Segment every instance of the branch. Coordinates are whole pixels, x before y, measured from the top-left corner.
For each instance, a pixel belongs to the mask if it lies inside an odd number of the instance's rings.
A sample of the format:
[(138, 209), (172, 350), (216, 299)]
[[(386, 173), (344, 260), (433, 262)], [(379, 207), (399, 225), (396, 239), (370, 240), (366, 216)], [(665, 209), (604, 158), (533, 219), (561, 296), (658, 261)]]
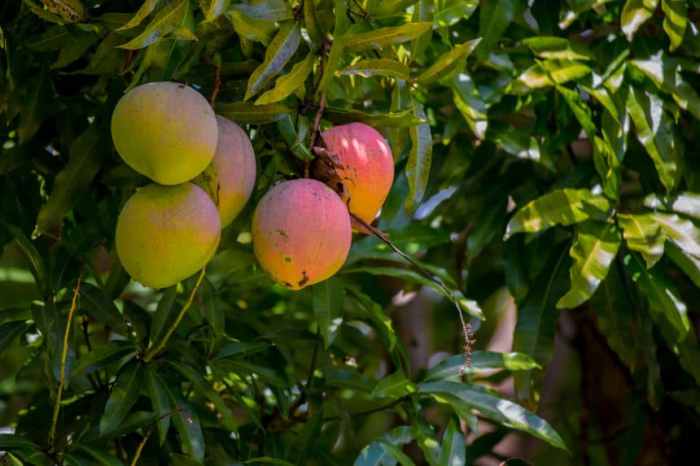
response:
[(142, 439), (138, 446), (134, 455), (134, 457), (130, 464), (130, 466), (136, 466), (139, 460), (143, 450), (152, 432), (152, 429), (149, 429)]
[(82, 274), (78, 278), (76, 285), (73, 291), (72, 300), (67, 319), (66, 327), (64, 332), (63, 345), (60, 364), (59, 381), (53, 412), (50, 430), (48, 440), (49, 450), (53, 450), (55, 442), (55, 438), (62, 396), (65, 384), (65, 371), (67, 360), (70, 331), (74, 315), (77, 308), (77, 301), (79, 296)]
[(205, 268), (203, 268), (198, 277), (197, 281), (190, 294), (187, 300), (176, 319), (170, 327), (161, 341), (146, 352), (143, 358), (144, 363), (149, 362), (164, 349), (168, 341), (177, 328), (192, 304), (195, 296), (203, 280), (205, 273)]

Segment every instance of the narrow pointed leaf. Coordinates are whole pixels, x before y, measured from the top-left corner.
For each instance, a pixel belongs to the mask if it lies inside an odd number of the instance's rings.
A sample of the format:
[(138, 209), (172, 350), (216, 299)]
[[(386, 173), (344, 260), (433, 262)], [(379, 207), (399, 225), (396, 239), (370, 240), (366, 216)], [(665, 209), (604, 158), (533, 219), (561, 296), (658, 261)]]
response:
[(455, 422), (451, 420), (443, 436), (440, 455), (438, 462), (438, 466), (466, 466), (466, 454), (465, 437), (464, 433), (460, 430)]
[(410, 71), (406, 65), (394, 60), (381, 58), (379, 59), (369, 59), (361, 60), (341, 70), (339, 74), (346, 75), (358, 75), (363, 77), (384, 76), (405, 80), (410, 79)]
[(347, 49), (353, 51), (361, 51), (371, 49), (380, 49), (387, 46), (394, 45), (409, 41), (432, 29), (432, 22), (418, 22), (416, 23), (408, 23), (400, 26), (392, 27), (385, 27), (362, 33), (352, 33), (346, 34), (343, 38)]
[(122, 26), (116, 29), (118, 31), (130, 29), (136, 27), (141, 24), (144, 19), (152, 13), (158, 4), (159, 4), (160, 0), (145, 0), (134, 15), (129, 19), (129, 21)]
[(130, 50), (135, 50), (144, 48), (158, 41), (185, 26), (192, 14), (189, 0), (180, 0), (161, 10), (142, 32), (137, 36), (126, 43), (119, 46), (119, 48)]
[(99, 424), (100, 433), (104, 435), (118, 428), (120, 424), (126, 417), (131, 409), (138, 399), (143, 382), (143, 371), (140, 364), (131, 364), (120, 373), (113, 387), (102, 417)]
[(451, 50), (437, 59), (434, 63), (419, 75), (415, 80), (422, 85), (426, 85), (434, 83), (469, 56), (479, 43), (481, 39), (474, 39), (461, 44), (457, 45)]
[(289, 73), (279, 77), (276, 82), (274, 88), (261, 95), (256, 101), (256, 105), (270, 104), (281, 101), (298, 90), (303, 89), (305, 81), (311, 72), (316, 58), (314, 54), (310, 53), (305, 59), (295, 64)]
[(290, 23), (285, 23), (280, 29), (266, 50), (264, 61), (256, 69), (249, 78), (245, 96), (245, 100), (248, 100), (265, 88), (266, 85), (279, 74), (294, 54), (299, 46), (301, 41), (300, 29), (298, 23), (294, 22)]
[(463, 374), (484, 374), (498, 370), (519, 371), (537, 369), (541, 367), (531, 356), (521, 353), (504, 353), (485, 351), (473, 351), (471, 358), (471, 367), (466, 367), (464, 355), (460, 354), (454, 355), (447, 358), (428, 370), (424, 378), (424, 382), (439, 380), (457, 380)]
[(663, 23), (663, 27), (670, 41), (670, 45), (669, 49), (673, 51), (682, 44), (683, 40), (688, 23), (687, 12), (687, 0), (661, 0), (661, 6), (665, 16)]
[(161, 379), (153, 368), (147, 368), (145, 375), (145, 385), (154, 412), (157, 417), (157, 421), (156, 425), (158, 432), (159, 444), (163, 445), (165, 441), (170, 425), (172, 414), (172, 407), (166, 390)]
[(622, 10), (621, 17), (621, 26), (624, 33), (627, 37), (628, 41), (632, 41), (637, 31), (654, 13), (658, 4), (658, 0), (627, 0)]
[(342, 310), (345, 291), (340, 281), (332, 278), (313, 286), (313, 308), (316, 320), (326, 349), (331, 345), (340, 326), (343, 320), (342, 314)]
[(556, 431), (543, 419), (530, 412), (524, 408), (510, 401), (493, 395), (474, 385), (446, 381), (422, 383), (418, 387), (419, 393), (434, 395), (438, 400), (450, 403), (461, 417), (475, 408), (482, 416), (515, 429), (528, 433), (544, 441), (557, 448), (566, 449), (564, 442)]
[(611, 265), (615, 258), (621, 242), (621, 237), (616, 225), (599, 222), (584, 222), (577, 226), (574, 240), (569, 253), (573, 261), (570, 271), (571, 288), (557, 303), (557, 308), (574, 308), (586, 302), (595, 292), (600, 284), (605, 278)]
[(623, 231), (623, 235), (628, 248), (633, 251), (639, 252), (644, 259), (648, 268), (653, 267), (664, 254), (664, 244), (666, 240), (666, 236), (658, 223), (654, 218), (652, 214), (617, 214), (617, 220)]
[[(433, 143), (430, 127), (428, 123), (422, 123), (410, 128), (411, 147), (405, 172), (408, 180), (409, 192), (409, 197), (406, 202), (406, 207), (409, 212), (413, 211), (418, 207), (424, 196), (427, 188), (432, 160), (432, 147)], [(421, 106), (416, 106), (416, 116), (421, 119), (425, 119), (425, 115)]]
[(504, 238), (507, 239), (515, 233), (524, 232), (536, 232), (543, 231), (555, 225), (570, 225), (590, 219), (605, 219), (610, 206), (608, 200), (602, 196), (593, 194), (589, 189), (562, 189), (553, 191), (528, 203), (517, 211), (508, 224)]

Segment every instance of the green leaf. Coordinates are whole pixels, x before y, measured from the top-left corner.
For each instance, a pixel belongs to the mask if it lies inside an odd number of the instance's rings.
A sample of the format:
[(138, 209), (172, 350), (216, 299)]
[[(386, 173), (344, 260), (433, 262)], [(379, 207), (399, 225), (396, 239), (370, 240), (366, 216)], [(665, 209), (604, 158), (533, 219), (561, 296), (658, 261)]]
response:
[(418, 83), (425, 86), (433, 83), (437, 81), (465, 59), (466, 59), (482, 40), (477, 38), (455, 46), (448, 52), (439, 57), (434, 63), (420, 74), (416, 79)]
[(700, 259), (689, 254), (688, 254), (672, 242), (671, 242), (666, 245), (665, 250), (667, 257), (671, 259), (692, 281), (696, 286), (700, 287)]
[(673, 214), (654, 213), (653, 218), (659, 225), (661, 229), (667, 238), (672, 241), (681, 249), (686, 253), (700, 259), (700, 230), (691, 221), (681, 218), (677, 215)]
[(278, 103), (263, 105), (254, 105), (251, 103), (239, 102), (233, 103), (221, 103), (216, 105), (216, 113), (240, 124), (270, 124), (281, 120), (294, 112), (285, 105)]
[(331, 278), (313, 286), (313, 308), (315, 317), (322, 337), (324, 342), (324, 346), (327, 350), (335, 338), (337, 332), (343, 320), (342, 311), (345, 292), (341, 282), (339, 280)]
[(45, 294), (48, 290), (49, 285), (48, 278), (44, 262), (41, 255), (34, 245), (18, 227), (14, 225), (5, 222), (4, 219), (0, 218), (0, 223), (15, 241), (17, 245), (28, 261), (30, 268), (36, 284), (41, 293)]
[(385, 76), (405, 80), (410, 79), (410, 71), (406, 65), (394, 60), (382, 58), (378, 59), (366, 59), (360, 60), (340, 71), (340, 75), (348, 75), (352, 76), (357, 75), (367, 78), (375, 76)]
[(143, 382), (143, 370), (140, 364), (134, 363), (122, 370), (112, 388), (110, 396), (106, 404), (104, 412), (100, 420), (99, 429), (101, 434), (104, 435), (117, 429), (138, 399)]
[(544, 441), (557, 448), (566, 450), (566, 446), (557, 432), (543, 419), (530, 412), (524, 408), (508, 400), (493, 395), (474, 385), (445, 381), (421, 383), (418, 387), (419, 393), (432, 395), (439, 401), (449, 403), (461, 417), (465, 417), (475, 408), (481, 415), (499, 424), (528, 433)]
[(265, 88), (268, 83), (280, 73), (299, 47), (301, 40), (300, 28), (297, 22), (283, 24), (266, 50), (264, 61), (255, 70), (249, 78), (245, 96), (245, 100), (248, 100)]
[(532, 201), (520, 208), (508, 223), (504, 239), (508, 239), (514, 234), (521, 232), (540, 232), (556, 225), (570, 225), (590, 219), (605, 220), (610, 206), (608, 200), (602, 196), (594, 194), (588, 189), (567, 189), (555, 190)]
[(479, 139), (485, 139), (489, 123), (487, 112), (487, 105), (480, 96), (479, 91), (472, 79), (467, 73), (460, 73), (453, 78), (452, 86), (454, 103), (458, 110), (465, 120), (467, 124), (474, 134)]
[(443, 436), (440, 455), (438, 462), (438, 466), (466, 466), (466, 452), (465, 437), (464, 433), (460, 430), (455, 422), (451, 420), (447, 427)]
[(343, 41), (347, 50), (356, 52), (371, 49), (380, 49), (387, 46), (398, 44), (413, 40), (422, 34), (432, 29), (432, 22), (415, 22), (393, 27), (385, 27), (362, 33), (349, 33), (343, 36)]
[(386, 127), (407, 127), (422, 124), (425, 120), (425, 116), (421, 117), (413, 108), (395, 112), (378, 113), (369, 113), (358, 110), (346, 109), (332, 106), (326, 107), (325, 117), (334, 122), (339, 123), (344, 123), (361, 121), (371, 126)]
[(666, 236), (652, 214), (617, 214), (617, 220), (623, 231), (623, 236), (629, 249), (640, 253), (644, 259), (648, 268), (653, 267), (664, 254), (664, 244), (666, 240)]
[(687, 0), (661, 0), (661, 6), (665, 16), (663, 23), (663, 27), (670, 41), (670, 45), (669, 50), (673, 51), (682, 44), (686, 29), (688, 24), (687, 11)]
[(477, 374), (487, 374), (491, 372), (500, 370), (517, 371), (523, 371), (542, 368), (531, 356), (521, 353), (504, 353), (485, 351), (474, 351), (471, 356), (471, 367), (465, 367), (465, 356), (461, 354), (454, 355), (447, 358), (428, 370), (423, 380), (426, 382), (440, 380), (457, 380), (463, 373), (467, 375)]
[(658, 0), (627, 0), (623, 8), (621, 15), (621, 27), (629, 42), (632, 42), (635, 34), (638, 30), (648, 19), (652, 17), (658, 5)]
[(42, 206), (37, 217), (37, 230), (41, 233), (47, 233), (55, 237), (61, 237), (63, 218), (72, 207), (80, 195), (86, 192), (100, 168), (105, 152), (103, 148), (103, 133), (93, 124), (71, 144), (69, 162), (56, 176), (51, 194), (47, 202)]
[(519, 75), (517, 79), (511, 84), (511, 90), (517, 94), (525, 94), (529, 93), (533, 90), (555, 85), (556, 84), (563, 84), (572, 80), (577, 80), (591, 73), (591, 68), (587, 65), (577, 61), (567, 60), (544, 60), (532, 66)]
[(199, 372), (195, 370), (190, 366), (172, 361), (168, 361), (168, 364), (176, 370), (192, 383), (198, 391), (204, 394), (211, 402), (215, 407), (217, 411), (221, 416), (221, 420), (224, 427), (231, 431), (236, 431), (238, 428), (238, 423), (233, 416), (232, 412), (223, 399), (202, 376)]
[(557, 308), (574, 308), (586, 302), (595, 292), (600, 284), (606, 277), (609, 269), (617, 254), (621, 241), (620, 233), (616, 225), (599, 222), (585, 222), (577, 225), (576, 234), (569, 253), (574, 262), (570, 271), (571, 288), (557, 303)]
[(589, 106), (584, 102), (579, 93), (562, 86), (557, 85), (556, 89), (562, 96), (590, 140), (592, 140), (596, 137), (597, 129), (595, 124), (593, 121), (592, 112)]
[(243, 464), (266, 465), (292, 466), (295, 465), (287, 461), (271, 457), (266, 456), (262, 457), (253, 458), (249, 460), (243, 462)]
[(688, 336), (690, 325), (687, 315), (687, 307), (663, 276), (654, 269), (648, 270), (643, 266), (641, 261), (633, 254), (625, 256), (625, 265), (642, 294), (647, 298), (652, 317), (660, 327), (666, 339), (671, 342), (682, 342)]
[(103, 448), (89, 446), (83, 445), (78, 445), (76, 449), (86, 454), (96, 461), (96, 464), (107, 466), (124, 466), (121, 460), (105, 452)]
[(700, 220), (700, 194), (689, 192), (683, 192), (670, 196), (659, 196), (655, 194), (651, 194), (645, 197), (644, 201), (644, 205), (650, 209), (670, 211), (683, 215), (688, 216), (696, 220)]
[(340, 67), (342, 58), (345, 50), (345, 41), (343, 37), (336, 37), (333, 41), (328, 56), (321, 80), (318, 87), (318, 95), (327, 90), (338, 68)]
[(163, 445), (166, 439), (170, 424), (172, 414), (172, 407), (168, 397), (168, 393), (163, 384), (162, 380), (158, 375), (154, 369), (149, 367), (146, 371), (145, 376), (145, 383), (147, 392), (150, 399), (153, 410), (157, 417), (157, 421), (156, 425), (159, 436), (159, 445)]
[(168, 394), (173, 408), (172, 421), (177, 431), (179, 438), (182, 452), (200, 464), (204, 464), (205, 450), (204, 436), (198, 415), (191, 408), (173, 388), (164, 383), (162, 386)]
[(481, 2), (479, 21), (479, 35), (482, 39), (477, 51), (479, 57), (484, 58), (488, 53), (494, 49), (501, 37), (515, 17), (518, 1), (516, 0), (492, 0), (494, 1)]
[(130, 50), (135, 50), (144, 48), (174, 33), (180, 29), (186, 26), (191, 19), (192, 13), (189, 0), (179, 0), (160, 10), (153, 20), (144, 30), (144, 31), (126, 43), (119, 45), (119, 48)]
[[(409, 154), (405, 172), (408, 181), (409, 191), (409, 196), (405, 203), (407, 211), (412, 212), (416, 209), (423, 199), (428, 184), (432, 159), (433, 144), (430, 126), (427, 122), (411, 127), (409, 131), (412, 145)], [(416, 104), (415, 111), (416, 117), (422, 120), (426, 118), (421, 104)]]
[(316, 10), (316, 5), (314, 1), (304, 1), (303, 6), (304, 24), (306, 29), (313, 44), (317, 46), (322, 42), (323, 34), (319, 26), (318, 18)]
[(628, 64), (641, 72), (645, 75), (662, 91), (671, 95), (678, 106), (687, 111), (697, 118), (700, 118), (700, 96), (694, 88), (683, 78), (682, 73), (683, 69), (680, 63), (676, 60), (660, 51), (648, 59), (644, 60), (630, 60)]
[(22, 321), (11, 321), (0, 324), (0, 352), (7, 348), (13, 341), (13, 340), (26, 331), (32, 326), (25, 321), (21, 320)]
[(442, 27), (452, 26), (461, 20), (469, 18), (479, 5), (479, 0), (447, 0), (436, 5), (436, 10), (433, 14), (433, 22), (435, 26)]
[(380, 398), (398, 399), (415, 392), (416, 390), (415, 386), (406, 376), (401, 370), (384, 377), (376, 384), (370, 395), (371, 398), (382, 399)]
[(130, 29), (139, 26), (145, 18), (151, 14), (159, 3), (161, 0), (145, 0), (134, 15), (131, 17), (127, 23), (116, 29), (118, 31)]
[(317, 57), (311, 52), (305, 59), (295, 64), (290, 72), (278, 78), (273, 89), (270, 90), (261, 95), (255, 102), (256, 105), (271, 104), (282, 100), (298, 90), (302, 90), (305, 82), (312, 70)]
[(367, 445), (361, 452), (353, 464), (353, 466), (396, 466), (397, 463), (403, 466), (415, 466), (414, 462), (395, 446), (383, 440), (378, 440)]
[(89, 353), (82, 355), (71, 372), (71, 377), (75, 378), (84, 375), (90, 374), (108, 365), (123, 359), (135, 356), (137, 352), (137, 348), (131, 343), (120, 341), (112, 341), (105, 344), (95, 347)]
[(210, 22), (215, 20), (227, 11), (229, 7), (231, 0), (210, 0), (209, 6), (206, 10), (205, 15), (205, 21)]
[(572, 44), (568, 39), (556, 36), (538, 36), (525, 38), (521, 43), (528, 47), (538, 57), (543, 59), (566, 60), (589, 60), (592, 58), (590, 52), (577, 45)]
[[(554, 336), (557, 317), (555, 305), (559, 297), (563, 295), (566, 290), (567, 282), (564, 267), (566, 263), (566, 249), (558, 253), (553, 254), (533, 281), (527, 294), (522, 302), (518, 302), (518, 317), (514, 333), (513, 346), (514, 351), (531, 355), (540, 365), (545, 366), (552, 357), (554, 342)], [(518, 371), (513, 374), (516, 390), (520, 399), (532, 399), (534, 376), (530, 371)]]
[(635, 88), (630, 88), (627, 99), (628, 110), (635, 127), (638, 140), (643, 145), (654, 164), (661, 182), (668, 191), (672, 191), (677, 184), (681, 175), (682, 147), (679, 147), (680, 140), (676, 136), (671, 116), (665, 111), (663, 101), (655, 95), (644, 92)]

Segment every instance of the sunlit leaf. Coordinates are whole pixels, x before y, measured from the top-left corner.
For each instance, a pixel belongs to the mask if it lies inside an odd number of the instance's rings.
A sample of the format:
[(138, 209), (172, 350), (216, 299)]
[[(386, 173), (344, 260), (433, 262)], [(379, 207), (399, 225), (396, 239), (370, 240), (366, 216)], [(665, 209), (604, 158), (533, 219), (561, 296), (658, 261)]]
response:
[(265, 88), (265, 86), (281, 72), (284, 67), (294, 54), (299, 46), (301, 40), (300, 29), (297, 23), (285, 23), (280, 29), (266, 50), (264, 62), (251, 74), (246, 91), (245, 100), (248, 100)]
[(621, 17), (621, 27), (627, 38), (631, 42), (639, 28), (654, 14), (658, 4), (658, 0), (627, 0), (622, 10)]
[(398, 44), (412, 40), (424, 33), (432, 29), (432, 22), (418, 22), (416, 23), (408, 23), (400, 26), (379, 28), (368, 32), (346, 34), (343, 38), (346, 48), (351, 51), (360, 51), (370, 49), (380, 49), (387, 46)]
[(278, 78), (275, 84), (274, 88), (262, 94), (256, 101), (256, 105), (260, 105), (269, 104), (281, 101), (298, 90), (303, 89), (304, 83), (311, 72), (316, 58), (313, 54), (309, 54), (305, 59), (295, 64), (292, 68), (290, 72)]

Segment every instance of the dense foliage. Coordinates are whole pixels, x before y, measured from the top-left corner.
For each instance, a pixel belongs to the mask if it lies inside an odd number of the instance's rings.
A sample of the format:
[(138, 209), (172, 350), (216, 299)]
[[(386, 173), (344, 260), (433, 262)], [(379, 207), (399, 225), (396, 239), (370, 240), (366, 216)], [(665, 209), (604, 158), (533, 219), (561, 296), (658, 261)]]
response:
[[(700, 348), (697, 343), (700, 262), (700, 160), (697, 155), (700, 126), (700, 1), (694, 0), (45, 0), (0, 1), (0, 388), (0, 450), (6, 451), (2, 464), (281, 465), (461, 465), (512, 454), (495, 446), (515, 429), (539, 441), (521, 455), (538, 464), (679, 464), (700, 431)], [(251, 202), (224, 234), (219, 250), (202, 275), (165, 290), (149, 290), (128, 279), (114, 252), (115, 221), (123, 202), (147, 180), (124, 165), (114, 150), (108, 124), (116, 102), (128, 88), (159, 79), (188, 83), (214, 103), (217, 112), (243, 125), (254, 143), (259, 175)], [(374, 235), (355, 235), (349, 261), (335, 278), (295, 293), (273, 284), (257, 266), (251, 249), (250, 214), (270, 185), (308, 173), (318, 129), (358, 120), (380, 129), (393, 147), (397, 177), (377, 226), (417, 262), (411, 263)], [(511, 354), (485, 350), (512, 303), (518, 308)], [(460, 312), (477, 335), (476, 352), (464, 340)], [(405, 316), (417, 301), (424, 311), (418, 322)], [(499, 391), (512, 374), (515, 388), (511, 398)], [(443, 360), (417, 356), (418, 350), (450, 356)]]

